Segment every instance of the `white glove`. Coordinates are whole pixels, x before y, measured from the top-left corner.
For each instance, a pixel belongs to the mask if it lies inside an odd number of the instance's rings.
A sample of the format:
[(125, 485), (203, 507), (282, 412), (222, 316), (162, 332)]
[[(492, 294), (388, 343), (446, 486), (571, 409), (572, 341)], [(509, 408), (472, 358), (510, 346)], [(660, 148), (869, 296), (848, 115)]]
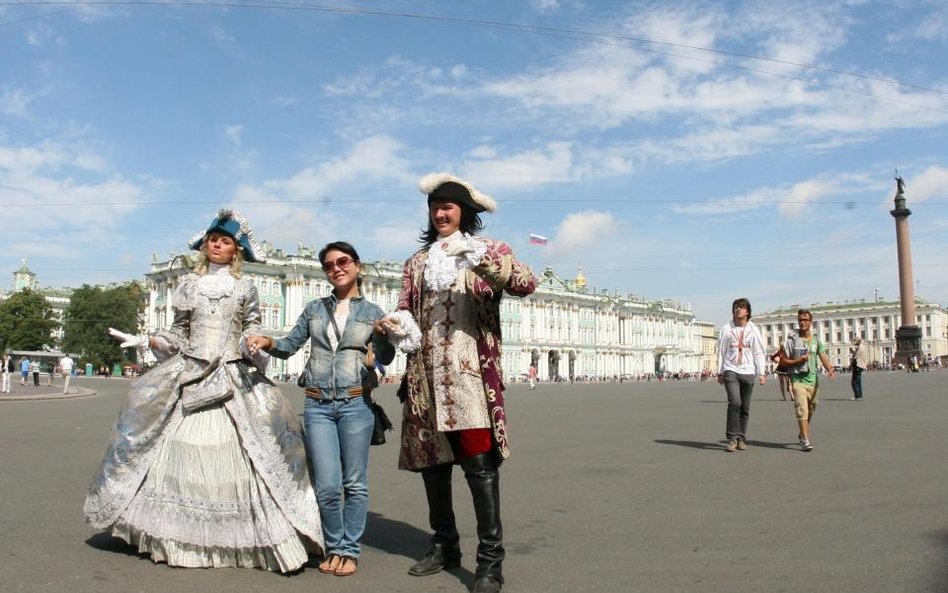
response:
[(240, 339), (240, 348), (244, 357), (250, 361), (252, 365), (262, 372), (266, 372), (270, 357), (264, 350), (254, 350), (252, 353), (247, 345), (247, 337), (245, 336)]
[(121, 341), (120, 348), (126, 348), (130, 347), (139, 348), (144, 348), (148, 346), (149, 342), (149, 337), (146, 335), (135, 335), (125, 333), (110, 327), (109, 330), (109, 334), (115, 339)]
[(406, 331), (402, 328), (401, 321), (398, 316), (392, 315), (386, 315), (381, 320), (382, 325), (388, 335), (396, 338), (400, 338), (406, 336)]
[(473, 251), (473, 248), (468, 241), (462, 239), (454, 242), (446, 246), (444, 250), (445, 254), (449, 256), (462, 256)]
[(399, 310), (382, 317), (382, 323), (386, 330), (389, 341), (394, 347), (406, 353), (416, 351), (421, 345), (422, 337), (420, 329), (409, 310)]

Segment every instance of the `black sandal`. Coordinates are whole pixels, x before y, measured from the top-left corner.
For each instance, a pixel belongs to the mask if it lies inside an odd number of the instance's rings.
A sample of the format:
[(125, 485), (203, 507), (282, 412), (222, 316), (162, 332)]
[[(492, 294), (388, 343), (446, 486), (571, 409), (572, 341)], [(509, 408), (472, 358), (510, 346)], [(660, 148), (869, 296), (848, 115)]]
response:
[[(333, 573), (336, 576), (342, 577), (346, 577), (354, 575), (357, 571), (358, 563), (358, 559), (354, 557), (348, 556), (341, 556), (341, 561), (337, 568)], [(340, 569), (345, 566), (346, 566), (347, 562), (351, 562), (353, 567), (351, 572), (342, 572)]]

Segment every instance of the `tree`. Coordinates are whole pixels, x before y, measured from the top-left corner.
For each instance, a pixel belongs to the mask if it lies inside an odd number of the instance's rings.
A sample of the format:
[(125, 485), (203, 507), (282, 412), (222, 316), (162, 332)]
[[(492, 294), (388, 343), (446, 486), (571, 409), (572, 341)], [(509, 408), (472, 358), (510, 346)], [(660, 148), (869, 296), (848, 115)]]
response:
[(51, 333), (59, 325), (54, 316), (52, 306), (43, 295), (27, 288), (13, 294), (0, 304), (0, 349), (37, 350), (56, 345)]
[(97, 367), (103, 365), (110, 366), (117, 362), (126, 361), (125, 354), (115, 341), (108, 334), (109, 327), (133, 334), (139, 333), (141, 315), (143, 308), (141, 300), (141, 290), (138, 284), (134, 283), (104, 289), (97, 286), (84, 285), (72, 293), (69, 306), (65, 311), (63, 323), (64, 334), (63, 341), (63, 350), (80, 354), (80, 359)]

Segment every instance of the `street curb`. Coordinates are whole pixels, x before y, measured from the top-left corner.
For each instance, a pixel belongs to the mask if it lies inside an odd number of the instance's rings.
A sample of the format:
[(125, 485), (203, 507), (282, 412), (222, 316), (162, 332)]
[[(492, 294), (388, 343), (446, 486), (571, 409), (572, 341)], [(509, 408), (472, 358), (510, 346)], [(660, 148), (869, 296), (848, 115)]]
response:
[(57, 393), (53, 393), (29, 395), (12, 395), (0, 394), (0, 401), (33, 401), (56, 400), (66, 400), (87, 397), (97, 395), (97, 391), (83, 388), (71, 388), (69, 394)]

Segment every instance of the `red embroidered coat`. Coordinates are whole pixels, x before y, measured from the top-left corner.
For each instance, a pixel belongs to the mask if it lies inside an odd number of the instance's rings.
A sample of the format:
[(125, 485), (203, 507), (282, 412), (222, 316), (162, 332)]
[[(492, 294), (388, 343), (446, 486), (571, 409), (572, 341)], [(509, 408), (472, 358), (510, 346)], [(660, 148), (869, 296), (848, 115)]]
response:
[[(482, 381), (490, 419), (493, 446), (500, 460), (510, 458), (504, 402), (503, 372), (501, 366), (501, 346), (500, 301), (504, 292), (520, 297), (534, 293), (536, 281), (529, 267), (517, 260), (508, 244), (490, 239), (475, 238), (487, 247), (487, 252), (479, 265), (465, 271), (466, 298), (474, 299), (477, 333), (475, 337)], [(423, 348), (408, 354), (406, 370), (398, 394), (403, 402), (403, 416), (399, 468), (413, 471), (454, 461), (453, 453), (444, 432), (438, 432), (432, 392), (432, 368)], [(430, 293), (422, 280), (430, 248), (424, 247), (405, 262), (403, 273), (403, 288), (397, 308), (410, 311), (424, 334), (429, 326), (424, 304)]]

